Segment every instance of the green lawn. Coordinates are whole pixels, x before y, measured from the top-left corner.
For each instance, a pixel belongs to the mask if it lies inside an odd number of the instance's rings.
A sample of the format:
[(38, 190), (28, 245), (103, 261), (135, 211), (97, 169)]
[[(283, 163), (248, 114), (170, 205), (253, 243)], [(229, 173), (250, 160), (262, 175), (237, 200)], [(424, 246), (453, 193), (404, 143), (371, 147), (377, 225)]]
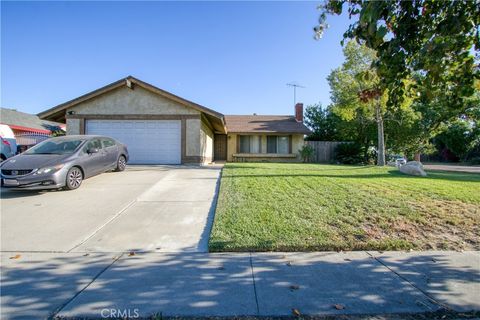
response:
[(431, 171), (426, 178), (406, 176), (398, 172), (396, 168), (387, 168), (308, 164), (228, 163), (223, 170), (214, 224), (209, 244), (211, 251), (260, 251), (351, 250), (374, 249), (378, 250), (419, 249), (475, 249), (480, 250), (480, 175), (476, 174)]

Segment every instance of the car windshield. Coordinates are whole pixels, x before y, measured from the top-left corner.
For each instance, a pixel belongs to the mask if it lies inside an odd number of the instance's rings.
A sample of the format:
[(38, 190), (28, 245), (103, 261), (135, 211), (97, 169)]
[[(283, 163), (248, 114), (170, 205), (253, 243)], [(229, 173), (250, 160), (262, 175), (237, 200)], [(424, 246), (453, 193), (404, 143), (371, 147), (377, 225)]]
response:
[(84, 140), (47, 140), (31, 148), (24, 152), (24, 154), (70, 154), (75, 152), (75, 151)]

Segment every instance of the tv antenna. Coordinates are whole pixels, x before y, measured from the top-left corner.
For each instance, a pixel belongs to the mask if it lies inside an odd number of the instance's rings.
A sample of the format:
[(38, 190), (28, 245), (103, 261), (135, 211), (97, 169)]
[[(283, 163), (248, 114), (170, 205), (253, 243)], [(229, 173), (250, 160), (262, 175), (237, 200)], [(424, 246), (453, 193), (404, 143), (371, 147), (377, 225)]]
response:
[(292, 83), (287, 83), (287, 86), (293, 87), (294, 97), (294, 106), (296, 103), (296, 91), (297, 87), (300, 88), (305, 88), (305, 86), (303, 86), (295, 82), (290, 82)]

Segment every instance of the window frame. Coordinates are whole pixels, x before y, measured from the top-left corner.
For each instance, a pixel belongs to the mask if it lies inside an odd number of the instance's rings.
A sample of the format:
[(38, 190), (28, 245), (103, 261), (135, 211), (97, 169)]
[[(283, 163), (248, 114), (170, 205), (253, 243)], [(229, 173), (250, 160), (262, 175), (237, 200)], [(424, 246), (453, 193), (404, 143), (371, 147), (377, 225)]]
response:
[[(267, 135), (267, 153), (272, 154), (290, 154), (291, 152), (291, 139), (292, 139), (290, 135)], [(287, 138), (287, 152), (283, 153), (284, 152), (280, 153), (279, 150), (279, 138)], [(270, 152), (271, 150), (271, 145), (269, 145), (269, 139), (270, 141), (273, 137), (275, 140), (275, 152)]]
[[(262, 139), (261, 135), (239, 135), (238, 142), (238, 151), (239, 153), (250, 154), (260, 154), (262, 150), (261, 143), (262, 145)], [(252, 152), (252, 138), (255, 137), (259, 140), (257, 140), (258, 144), (258, 152)], [(248, 148), (248, 151), (242, 150), (242, 138), (247, 139), (247, 143), (246, 144)]]

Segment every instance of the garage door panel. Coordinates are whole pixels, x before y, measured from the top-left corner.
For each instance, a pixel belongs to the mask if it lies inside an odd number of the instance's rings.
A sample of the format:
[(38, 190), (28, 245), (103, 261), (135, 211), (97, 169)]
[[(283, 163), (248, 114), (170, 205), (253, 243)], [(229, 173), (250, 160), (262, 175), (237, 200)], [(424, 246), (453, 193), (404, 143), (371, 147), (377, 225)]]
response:
[(86, 120), (86, 133), (109, 136), (127, 145), (130, 156), (129, 163), (136, 164), (181, 164), (181, 122), (177, 120)]

